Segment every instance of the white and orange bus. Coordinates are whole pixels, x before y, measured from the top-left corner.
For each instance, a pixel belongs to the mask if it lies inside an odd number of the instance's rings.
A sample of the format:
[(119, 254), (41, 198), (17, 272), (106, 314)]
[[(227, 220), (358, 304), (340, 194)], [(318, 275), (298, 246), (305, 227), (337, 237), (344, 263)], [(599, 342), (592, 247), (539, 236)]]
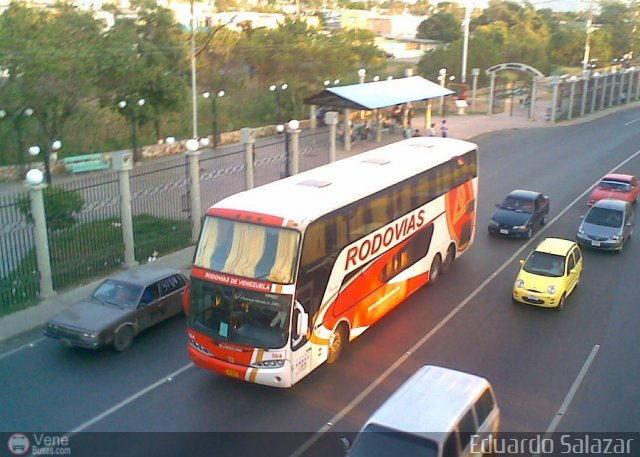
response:
[(194, 258), (190, 289), (185, 305), (188, 315), (189, 354), (195, 365), (247, 381), (278, 387), (290, 387), (323, 362), (334, 362), (347, 343), (357, 337), (421, 286), (434, 281), (472, 244), (475, 230), (477, 185), (477, 146), (464, 140), (418, 136), (354, 156), (226, 198), (208, 209)]

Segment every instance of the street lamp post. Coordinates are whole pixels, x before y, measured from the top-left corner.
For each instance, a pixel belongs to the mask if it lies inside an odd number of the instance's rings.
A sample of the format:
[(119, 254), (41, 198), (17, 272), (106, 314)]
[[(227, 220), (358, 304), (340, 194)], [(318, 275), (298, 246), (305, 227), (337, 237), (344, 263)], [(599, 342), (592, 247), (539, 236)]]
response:
[(24, 149), (24, 143), (22, 133), (22, 122), (33, 115), (34, 111), (31, 107), (26, 107), (11, 112), (4, 108), (0, 108), (0, 121), (6, 117), (10, 117), (16, 136), (17, 146), (19, 153), (18, 158), (21, 169), (24, 169), (24, 157), (23, 153)]
[(146, 102), (144, 98), (140, 98), (134, 104), (130, 104), (125, 100), (121, 100), (118, 104), (118, 108), (122, 111), (129, 116), (131, 124), (131, 131), (133, 151), (133, 156), (134, 162), (139, 162), (141, 158), (139, 154), (137, 139), (138, 115), (138, 109), (145, 105)]
[[(43, 159), (45, 167), (45, 172), (44, 176), (46, 184), (50, 185), (52, 181), (51, 175), (52, 176), (50, 164), (51, 155), (55, 154), (57, 158), (57, 152), (62, 148), (62, 142), (59, 140), (54, 140), (51, 144), (49, 149), (45, 149)], [(39, 155), (41, 151), (41, 147), (38, 145), (33, 145), (28, 148), (28, 152), (30, 156), (34, 157)]]
[(361, 68), (358, 70), (359, 84), (364, 84), (367, 72), (365, 68)]
[(269, 90), (274, 93), (276, 104), (276, 121), (279, 125), (281, 120), (281, 108), (280, 91), (285, 91), (288, 87), (288, 83), (282, 83), (281, 85), (273, 84), (269, 86)]
[(216, 104), (216, 99), (220, 98), (225, 96), (225, 90), (220, 90), (214, 94), (208, 91), (203, 93), (203, 98), (210, 98), (212, 103), (212, 114), (213, 144), (214, 148), (217, 148), (218, 142), (217, 113)]
[[(445, 88), (446, 80), (446, 75), (447, 71), (446, 68), (441, 68), (439, 71), (438, 80), (440, 84), (443, 89)], [(440, 103), (439, 114), (442, 118), (444, 111), (444, 96), (440, 96)]]

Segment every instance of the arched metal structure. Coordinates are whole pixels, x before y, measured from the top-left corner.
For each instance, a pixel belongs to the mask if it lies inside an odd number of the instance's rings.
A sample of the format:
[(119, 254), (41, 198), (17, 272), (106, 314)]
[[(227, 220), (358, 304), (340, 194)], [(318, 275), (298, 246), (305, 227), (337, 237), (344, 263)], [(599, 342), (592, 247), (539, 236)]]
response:
[(533, 120), (534, 116), (538, 82), (546, 76), (534, 67), (521, 63), (504, 63), (502, 64), (495, 65), (485, 70), (485, 74), (490, 77), (490, 84), (489, 103), (488, 114), (493, 114), (493, 106), (495, 86), (495, 79), (498, 72), (503, 71), (517, 71), (532, 75), (532, 85), (530, 95), (530, 103), (528, 117)]

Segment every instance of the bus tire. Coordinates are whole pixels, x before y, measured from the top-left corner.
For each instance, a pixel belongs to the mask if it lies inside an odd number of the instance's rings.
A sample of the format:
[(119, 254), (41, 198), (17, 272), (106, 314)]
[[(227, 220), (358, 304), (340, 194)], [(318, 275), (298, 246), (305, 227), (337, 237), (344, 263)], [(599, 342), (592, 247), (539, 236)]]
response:
[(441, 270), (441, 274), (445, 274), (450, 270), (455, 259), (456, 253), (455, 247), (452, 243), (447, 250), (446, 256), (444, 262), (442, 263)]
[(439, 279), (441, 271), (441, 267), (442, 263), (440, 254), (439, 253), (434, 256), (432, 262), (431, 267), (429, 271), (429, 284), (435, 283)]
[(341, 353), (344, 349), (348, 343), (349, 339), (349, 334), (348, 329), (345, 324), (340, 324), (336, 329), (332, 335), (329, 341), (329, 352), (327, 362), (330, 363), (335, 363), (338, 359)]

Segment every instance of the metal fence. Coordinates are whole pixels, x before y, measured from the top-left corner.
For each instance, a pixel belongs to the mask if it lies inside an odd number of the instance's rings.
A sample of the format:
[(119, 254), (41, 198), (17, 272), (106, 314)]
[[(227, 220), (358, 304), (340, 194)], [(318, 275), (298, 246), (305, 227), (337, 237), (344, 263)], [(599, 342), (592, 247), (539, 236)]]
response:
[[(45, 192), (45, 207), (47, 214), (48, 237), (54, 290), (58, 290), (118, 268), (123, 264), (124, 252), (121, 229), (119, 188), (118, 173), (110, 170), (96, 174), (83, 176), (71, 181), (64, 181), (53, 185), (67, 192), (67, 199), (81, 197), (81, 210), (72, 215), (76, 223), (63, 224), (59, 222), (59, 218), (68, 217), (68, 212), (54, 213), (49, 207)], [(62, 228), (52, 229), (57, 226)]]
[(323, 127), (315, 132), (311, 131), (303, 136), (300, 137), (300, 153), (301, 157), (300, 166), (300, 171), (306, 171), (329, 163), (329, 150), (330, 146), (329, 135), (329, 131), (328, 127)]
[(36, 301), (39, 291), (39, 277), (34, 249), (35, 241), (33, 226), (24, 212), (20, 210), (20, 206), (24, 207), (29, 205), (29, 196), (27, 192), (0, 196), (0, 250), (1, 254), (0, 259), (0, 315), (22, 308)]
[[(60, 290), (120, 268), (124, 263), (124, 244), (122, 230), (119, 172), (109, 170), (90, 174), (60, 177), (44, 193), (49, 245), (54, 289)], [(191, 210), (189, 164), (185, 156), (164, 158), (139, 164), (130, 172), (135, 258), (140, 263), (145, 263), (151, 255), (163, 255), (191, 244)], [(0, 265), (0, 312), (37, 301), (39, 290), (39, 275), (36, 264), (34, 228), (26, 214), (18, 209), (18, 201), (29, 206), (29, 192), (0, 196), (0, 246), (2, 255)], [(199, 162), (202, 211), (228, 196), (246, 189), (245, 174), (245, 145), (239, 144), (202, 152)], [(276, 180), (286, 175), (289, 148), (285, 144), (287, 134), (257, 140), (254, 150), (254, 182), (256, 187)], [(299, 137), (300, 171), (307, 170), (329, 162), (329, 137), (327, 129), (314, 132), (307, 132)], [(57, 199), (50, 197), (55, 192)]]

